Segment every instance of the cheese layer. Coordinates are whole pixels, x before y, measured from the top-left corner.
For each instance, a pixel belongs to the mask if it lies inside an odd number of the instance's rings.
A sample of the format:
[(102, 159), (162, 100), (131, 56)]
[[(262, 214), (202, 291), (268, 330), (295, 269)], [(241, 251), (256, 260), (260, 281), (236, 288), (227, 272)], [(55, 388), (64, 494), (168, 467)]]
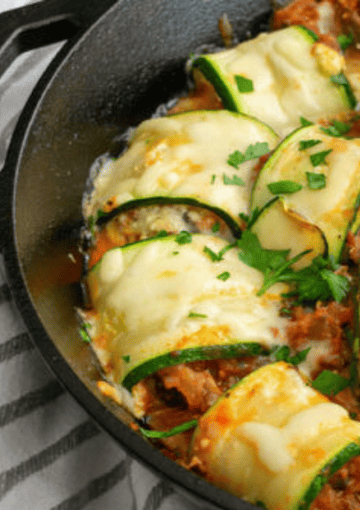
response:
[(295, 510), (314, 478), (331, 459), (351, 442), (359, 443), (360, 423), (350, 419), (346, 410), (309, 386), (294, 368), (284, 362), (279, 362), (261, 368), (249, 375), (218, 400), (200, 420), (194, 435), (192, 453), (199, 458), (209, 480), (233, 493), (254, 503), (261, 500), (268, 510)]
[[(199, 111), (148, 120), (142, 123), (133, 133), (130, 139), (128, 149), (116, 160), (105, 160), (94, 183), (94, 189), (85, 206), (85, 216), (96, 214), (97, 210), (113, 208), (130, 201), (158, 196), (186, 197), (211, 206), (219, 208), (239, 222), (238, 213), (248, 213), (250, 191), (253, 181), (253, 170), (258, 162), (258, 158), (243, 162), (237, 170), (227, 163), (229, 155), (236, 151), (245, 152), (249, 145), (267, 142), (270, 150), (274, 149), (278, 139), (277, 135), (267, 126), (255, 119), (221, 109), (220, 111)], [(233, 179), (234, 174), (243, 180), (243, 185), (225, 183)]]
[(281, 294), (288, 290), (284, 284), (277, 284), (261, 297), (256, 295), (263, 282), (263, 274), (239, 261), (237, 248), (232, 248), (224, 253), (221, 260), (213, 261), (206, 251), (217, 254), (228, 245), (224, 240), (211, 235), (192, 235), (191, 243), (179, 244), (175, 237), (159, 238), (108, 251), (88, 275), (88, 285), (94, 308), (92, 326), (89, 332), (93, 340), (93, 346), (107, 373), (116, 382), (121, 382), (130, 371), (147, 361), (169, 353), (175, 353), (186, 349), (219, 345), (224, 346), (247, 342), (255, 342), (267, 347), (284, 343), (284, 329), (287, 321), (278, 314), (282, 305)]

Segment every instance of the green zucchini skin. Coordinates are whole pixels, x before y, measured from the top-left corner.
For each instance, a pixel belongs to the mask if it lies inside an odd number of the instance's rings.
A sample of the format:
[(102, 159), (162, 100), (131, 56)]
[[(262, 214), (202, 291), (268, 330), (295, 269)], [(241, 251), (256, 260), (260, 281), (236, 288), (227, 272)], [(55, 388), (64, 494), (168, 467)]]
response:
[[(314, 122), (323, 117), (332, 116), (355, 107), (356, 101), (350, 85), (343, 72), (342, 56), (333, 50), (327, 49), (322, 45), (318, 55), (312, 51), (315, 45), (320, 45), (315, 34), (303, 26), (294, 25), (289, 27), (266, 34), (261, 34), (257, 38), (240, 43), (237, 47), (207, 55), (201, 55), (193, 60), (193, 68), (198, 68), (212, 84), (227, 109), (255, 116), (269, 125), (282, 136), (290, 132), (300, 125), (300, 116), (304, 117)], [(338, 73), (337, 78), (332, 77), (330, 71), (321, 67), (322, 58), (320, 52), (327, 52), (327, 58)], [(253, 82), (253, 90), (242, 90), (236, 83), (236, 76), (241, 76)], [(311, 101), (307, 98), (311, 95)]]
[(311, 504), (332, 475), (350, 460), (360, 454), (360, 423), (351, 419), (345, 409), (334, 403), (309, 385), (296, 369), (281, 361), (259, 368), (236, 384), (215, 402), (211, 408), (200, 418), (192, 439), (191, 454), (198, 458), (208, 479), (212, 482), (255, 504), (261, 500), (268, 510), (308, 510)]
[(121, 384), (129, 391), (136, 384), (147, 376), (152, 374), (163, 368), (173, 366), (182, 363), (190, 363), (196, 361), (231, 358), (235, 358), (251, 356), (269, 356), (272, 350), (268, 349), (261, 345), (256, 343), (248, 343), (247, 342), (230, 345), (217, 345), (187, 349), (177, 351), (173, 351), (145, 362), (126, 375)]
[[(94, 265), (87, 275), (86, 282), (92, 301), (92, 308), (83, 320), (91, 326), (87, 331), (93, 340), (92, 346), (103, 367), (111, 366), (108, 376), (115, 384), (121, 384), (129, 389), (140, 380), (155, 371), (166, 366), (199, 360), (249, 355), (266, 355), (272, 347), (281, 345), (284, 341), (284, 328), (288, 320), (279, 313), (282, 307), (282, 293), (288, 291), (287, 284), (275, 284), (269, 296), (257, 296), (256, 292), (262, 286), (263, 276), (261, 272), (244, 264), (238, 257), (238, 249), (215, 235), (187, 234), (185, 242), (177, 241), (177, 236), (157, 237), (109, 250), (98, 263)], [(225, 248), (223, 256), (215, 262), (208, 254), (209, 250), (216, 254)], [(160, 308), (155, 304), (162, 303)], [(280, 337), (274, 334), (275, 329)]]
[[(229, 156), (236, 151), (244, 153), (248, 147), (259, 143), (267, 145), (269, 151), (273, 150), (279, 141), (277, 134), (268, 126), (255, 118), (238, 113), (224, 110), (212, 111), (199, 110), (144, 121), (134, 131), (129, 140), (127, 149), (117, 159), (105, 161), (93, 182), (92, 191), (84, 201), (83, 207), (84, 217), (91, 219), (91, 223), (106, 221), (99, 217), (106, 216), (106, 212), (134, 207), (138, 204), (155, 203), (186, 203), (207, 206), (222, 215), (233, 226), (241, 224), (240, 213), (248, 214), (249, 200), (254, 170), (260, 157), (252, 157), (246, 160), (236, 169), (228, 163)], [(233, 178), (236, 173), (237, 182), (233, 182)]]
[[(273, 183), (288, 180), (302, 186), (301, 190), (291, 194), (279, 194), (286, 209), (293, 211), (310, 224), (320, 229), (326, 240), (329, 255), (333, 256), (336, 261), (340, 261), (344, 248), (347, 234), (354, 222), (357, 214), (357, 205), (359, 201), (360, 183), (360, 144), (358, 139), (347, 139), (329, 136), (320, 125), (311, 125), (296, 130), (285, 138), (264, 165), (259, 174), (252, 190), (251, 199), (251, 208), (263, 208), (275, 195), (268, 189)], [(308, 174), (314, 175), (323, 174), (325, 181), (324, 189), (310, 189), (307, 178)], [(315, 145), (305, 149), (300, 149), (302, 142), (316, 141)], [(322, 153), (324, 157), (320, 164), (315, 164), (315, 158)]]

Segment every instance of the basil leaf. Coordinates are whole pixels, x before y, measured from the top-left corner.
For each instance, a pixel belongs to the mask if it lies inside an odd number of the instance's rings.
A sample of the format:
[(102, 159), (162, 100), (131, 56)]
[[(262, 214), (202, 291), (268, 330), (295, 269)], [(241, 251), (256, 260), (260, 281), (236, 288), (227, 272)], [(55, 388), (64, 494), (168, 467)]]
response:
[(181, 231), (180, 233), (176, 235), (175, 240), (179, 245), (190, 243), (192, 242), (192, 234), (186, 231)]
[(172, 436), (186, 431), (197, 426), (198, 420), (194, 419), (174, 427), (166, 431), (149, 430), (139, 427), (139, 429), (144, 436), (150, 438), (154, 439), (158, 439), (167, 438)]
[(300, 151), (305, 150), (314, 146), (320, 143), (322, 143), (322, 140), (312, 139), (308, 139), (310, 140), (301, 140), (299, 143), (299, 149)]
[(326, 156), (331, 153), (333, 149), (329, 149), (327, 150), (321, 151), (310, 155), (310, 159), (312, 166), (314, 166), (315, 167), (320, 165), (326, 163), (325, 160)]
[(281, 180), (283, 181), (279, 181), (272, 183), (268, 184), (268, 188), (272, 194), (276, 195), (281, 194), (289, 194), (294, 193), (302, 189), (302, 185), (293, 181), (289, 180)]
[(326, 176), (322, 173), (318, 173), (306, 172), (307, 181), (309, 189), (316, 190), (322, 189), (325, 188), (326, 184)]
[(333, 396), (349, 386), (349, 379), (346, 378), (334, 372), (324, 369), (312, 383), (312, 387), (324, 394), (328, 396)]
[(246, 93), (253, 92), (254, 88), (252, 80), (249, 79), (241, 75), (235, 75), (234, 77), (238, 90), (242, 93)]
[(226, 185), (230, 185), (245, 186), (245, 183), (242, 178), (237, 175), (232, 175), (234, 176), (230, 177), (225, 174), (223, 174), (223, 183)]

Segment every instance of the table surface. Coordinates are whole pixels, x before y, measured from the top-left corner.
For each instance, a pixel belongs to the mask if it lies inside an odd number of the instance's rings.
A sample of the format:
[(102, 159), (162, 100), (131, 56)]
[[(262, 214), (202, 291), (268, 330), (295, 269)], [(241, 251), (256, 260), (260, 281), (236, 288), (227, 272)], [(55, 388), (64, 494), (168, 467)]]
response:
[[(62, 387), (50, 372), (32, 343), (11, 296), (3, 261), (0, 254), (0, 509), (6, 510), (196, 510), (196, 506), (178, 494), (169, 486), (127, 455), (118, 444), (97, 426), (88, 415)], [(0, 79), (0, 170), (3, 165), (9, 141), (19, 114), (38, 79), (62, 45), (56, 45), (27, 53), (19, 57), (11, 67)], [(23, 0), (0, 0), (0, 12), (18, 7), (30, 2)]]

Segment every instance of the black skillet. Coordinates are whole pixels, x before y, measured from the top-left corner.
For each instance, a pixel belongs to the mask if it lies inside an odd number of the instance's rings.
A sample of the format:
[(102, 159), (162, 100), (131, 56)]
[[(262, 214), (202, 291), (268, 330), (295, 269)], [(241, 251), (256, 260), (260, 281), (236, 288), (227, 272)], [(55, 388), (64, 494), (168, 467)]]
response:
[(57, 376), (95, 420), (133, 455), (162, 477), (171, 481), (177, 489), (200, 501), (205, 508), (248, 510), (254, 507), (209, 484), (165, 457), (129, 428), (129, 416), (121, 409), (102, 399), (96, 387), (97, 370), (86, 345), (80, 341), (74, 309), (79, 303), (79, 284), (80, 265), (76, 248), (81, 220), (81, 199), (91, 162), (110, 147), (116, 134), (150, 116), (158, 105), (174, 97), (186, 88), (184, 64), (189, 54), (203, 45), (221, 45), (217, 20), (226, 12), (240, 40), (265, 28), (270, 15), (270, 3), (265, 0), (160, 0), (46, 0), (40, 3), (0, 15), (0, 75), (20, 52), (61, 40), (68, 40), (38, 83), (19, 119), (4, 167), (0, 173), (0, 242), (15, 299), (34, 341)]

